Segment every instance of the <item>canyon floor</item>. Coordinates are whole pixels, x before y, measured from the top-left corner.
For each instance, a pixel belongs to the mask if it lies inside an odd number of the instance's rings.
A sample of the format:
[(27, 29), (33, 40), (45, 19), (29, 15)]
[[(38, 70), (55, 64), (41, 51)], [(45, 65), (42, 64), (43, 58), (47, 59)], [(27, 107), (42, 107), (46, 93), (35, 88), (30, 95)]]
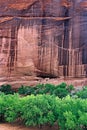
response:
[[(22, 77), (18, 76), (20, 77), (1, 77), (0, 80), (0, 85), (5, 84), (10, 84), (14, 87), (13, 88), (17, 89), (19, 87), (23, 84), (24, 85), (33, 86), (40, 83), (42, 84), (42, 83), (46, 84), (47, 83), (55, 84), (55, 85), (59, 84), (63, 82), (66, 82), (68, 84), (72, 84), (74, 85), (76, 89), (80, 89), (84, 86), (87, 86), (87, 78), (72, 78), (74, 79), (70, 78), (67, 79), (63, 78), (59, 78), (61, 79), (57, 78), (49, 79), (51, 78), (46, 78), (42, 79), (44, 78), (35, 77), (29, 76), (31, 77), (25, 76), (26, 77)], [(29, 127), (30, 128), (25, 127), (22, 125), (15, 124), (1, 123), (0, 126), (0, 130), (57, 130), (56, 126), (55, 128), (44, 127), (41, 129), (34, 127), (35, 128)]]
[(21, 76), (23, 77), (19, 76), (15, 77), (13, 76), (9, 76), (11, 77), (0, 77), (0, 85), (4, 84), (8, 84), (12, 85), (12, 87), (16, 89), (17, 88), (18, 88), (22, 85), (30, 86), (34, 86), (38, 84), (44, 84), (48, 83), (57, 85), (63, 82), (67, 83), (69, 86), (70, 84), (74, 85), (75, 88), (78, 89), (84, 86), (87, 86), (87, 78), (63, 78), (65, 77), (57, 78), (43, 78), (31, 76)]
[(54, 126), (54, 127), (51, 128), (49, 127), (38, 128), (34, 127), (24, 127), (23, 125), (11, 124), (0, 124), (0, 130), (58, 130), (58, 128)]

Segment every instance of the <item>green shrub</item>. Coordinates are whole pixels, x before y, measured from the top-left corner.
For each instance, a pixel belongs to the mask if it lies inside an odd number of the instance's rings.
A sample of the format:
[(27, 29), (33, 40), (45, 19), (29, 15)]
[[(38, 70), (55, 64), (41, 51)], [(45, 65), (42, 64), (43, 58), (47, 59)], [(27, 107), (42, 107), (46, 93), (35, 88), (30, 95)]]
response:
[(0, 96), (0, 121), (14, 122), (19, 116), (19, 112), (20, 114), (19, 110), (20, 112), (20, 102), (18, 94), (12, 95), (8, 95), (10, 94), (6, 95), (2, 94)]
[[(52, 84), (39, 84), (33, 87), (29, 86), (23, 86), (23, 85), (18, 89), (18, 93), (22, 95), (28, 95), (35, 94), (33, 95), (41, 94), (45, 94), (54, 95), (59, 97), (62, 98), (66, 96), (71, 94), (71, 93), (74, 88), (72, 85), (67, 86), (67, 84), (65, 83), (61, 83), (60, 85), (56, 85), (56, 86)], [(0, 92), (4, 92), (6, 94), (14, 94), (14, 92), (11, 86), (12, 85), (7, 85), (9, 84), (0, 86)]]
[(75, 88), (71, 85), (67, 86), (67, 84), (65, 83), (61, 83), (60, 85), (56, 85), (56, 86), (52, 84), (39, 84), (34, 87), (26, 86), (22, 86), (18, 89), (18, 93), (21, 94), (28, 95), (35, 94), (33, 95), (41, 94), (45, 94), (54, 95), (59, 97), (62, 98), (66, 96), (71, 94), (71, 91)]
[(73, 85), (72, 84), (68, 86), (67, 85), (67, 89), (70, 94), (73, 90), (75, 90)]
[(59, 97), (60, 98), (66, 97), (66, 96), (71, 94), (72, 90), (74, 90), (74, 89), (73, 85), (66, 86), (68, 85), (65, 83), (61, 83), (61, 84), (56, 86), (53, 92), (54, 95)]
[(8, 85), (1, 85), (0, 88), (0, 92), (4, 92), (6, 94), (13, 94), (14, 92), (12, 89), (11, 85), (7, 84)]
[(76, 95), (80, 98), (85, 99), (87, 98), (87, 87), (83, 87), (83, 89), (76, 92), (75, 95)]
[(56, 88), (53, 92), (54, 95), (60, 97), (58, 98), (62, 98), (68, 95), (69, 94), (67, 89), (63, 88), (59, 87), (61, 86), (56, 86)]
[[(27, 96), (26, 99), (26, 104), (23, 105), (22, 110), (22, 118), (27, 126), (38, 126), (48, 124), (53, 125), (55, 121), (55, 117), (53, 111), (52, 112), (52, 107), (55, 108), (55, 105), (53, 106), (50, 105), (54, 99), (54, 97), (47, 95), (36, 95), (38, 96), (30, 95), (32, 96)], [(53, 104), (55, 104), (54, 101)]]
[[(59, 125), (61, 130), (66, 130), (64, 129), (71, 130), (81, 130), (79, 129), (83, 130), (84, 126), (86, 129), (87, 125), (87, 124), (85, 120), (87, 120), (87, 117), (85, 116), (87, 112), (87, 100), (77, 99), (71, 98), (70, 96), (66, 96), (68, 97), (62, 99), (61, 101), (60, 108), (58, 110), (58, 125)], [(80, 112), (84, 113), (83, 118), (83, 122), (80, 122), (82, 118), (80, 114), (79, 114)]]
[(45, 94), (49, 94), (52, 95), (54, 90), (55, 90), (55, 85), (51, 84), (45, 84), (44, 87), (45, 85), (44, 92)]
[(39, 95), (35, 96), (33, 95), (24, 97), (20, 97), (18, 94), (10, 95), (6, 95), (2, 93), (0, 96), (0, 121), (4, 120), (2, 121), (12, 122), (16, 121), (20, 118), (21, 121), (27, 126), (36, 126), (49, 125), (53, 126), (56, 123), (60, 129), (61, 130), (86, 130), (87, 128), (87, 99), (83, 99), (79, 98), (76, 99), (69, 96), (66, 97), (61, 99), (52, 95)]
[(34, 90), (35, 91), (31, 94), (37, 95), (38, 94), (45, 94), (45, 85), (43, 84), (38, 84), (33, 88)]
[(3, 92), (1, 95), (0, 93), (0, 122), (4, 121), (5, 119), (4, 120), (5, 107), (4, 96)]
[(22, 86), (18, 88), (18, 93), (21, 95), (31, 95), (30, 89), (32, 88), (29, 86), (23, 86), (22, 84)]
[[(87, 127), (87, 100), (77, 99), (72, 98), (69, 96), (65, 97), (67, 98), (60, 99), (56, 97), (48, 95), (38, 95), (36, 96), (32, 95), (23, 98), (24, 102), (23, 106), (21, 110), (22, 110), (21, 112), (22, 116), (21, 117), (25, 124), (25, 125), (30, 126), (34, 126), (47, 125), (53, 125), (57, 122), (60, 129), (61, 130), (82, 130)], [(82, 114), (83, 112), (83, 116)]]
[(5, 104), (6, 102), (5, 106), (6, 104), (5, 114), (4, 112), (5, 120), (8, 122), (13, 122), (17, 120), (20, 116), (20, 110), (22, 106), (21, 105), (21, 101), (18, 94), (14, 94), (16, 95), (7, 95), (5, 99)]

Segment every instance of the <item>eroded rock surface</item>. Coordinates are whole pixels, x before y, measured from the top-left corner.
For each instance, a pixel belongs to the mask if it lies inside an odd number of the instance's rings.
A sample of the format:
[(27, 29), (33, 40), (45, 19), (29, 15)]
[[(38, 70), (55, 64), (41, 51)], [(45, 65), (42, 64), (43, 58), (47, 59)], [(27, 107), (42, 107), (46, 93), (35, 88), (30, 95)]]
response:
[(11, 76), (9, 75), (16, 76), (20, 76), (31, 75), (45, 77), (86, 77), (87, 75), (87, 1), (85, 0), (6, 0), (2, 1), (0, 0), (0, 77)]

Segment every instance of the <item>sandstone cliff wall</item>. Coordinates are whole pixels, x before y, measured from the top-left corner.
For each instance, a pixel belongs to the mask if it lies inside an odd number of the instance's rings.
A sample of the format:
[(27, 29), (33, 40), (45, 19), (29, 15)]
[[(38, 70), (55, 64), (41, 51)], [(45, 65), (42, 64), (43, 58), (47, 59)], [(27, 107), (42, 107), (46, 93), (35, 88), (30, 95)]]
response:
[(87, 75), (87, 1), (85, 0), (20, 0), (10, 0), (6, 0), (2, 1), (0, 0), (0, 77), (11, 75), (15, 75), (13, 76), (20, 75), (20, 76), (27, 75), (34, 75), (44, 77), (86, 77)]

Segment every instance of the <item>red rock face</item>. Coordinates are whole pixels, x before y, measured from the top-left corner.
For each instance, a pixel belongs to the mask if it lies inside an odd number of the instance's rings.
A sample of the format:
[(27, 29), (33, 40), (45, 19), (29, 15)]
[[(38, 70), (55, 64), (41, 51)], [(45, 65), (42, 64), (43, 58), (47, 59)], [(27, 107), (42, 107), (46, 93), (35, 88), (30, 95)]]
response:
[(84, 0), (29, 0), (3, 0), (5, 1), (0, 1), (0, 75), (2, 76), (6, 76), (10, 74), (15, 75), (34, 75), (44, 77), (59, 77), (63, 76), (68, 77), (86, 77), (87, 73), (87, 53), (86, 49), (87, 43), (87, 30), (86, 32), (87, 24), (87, 2)]

